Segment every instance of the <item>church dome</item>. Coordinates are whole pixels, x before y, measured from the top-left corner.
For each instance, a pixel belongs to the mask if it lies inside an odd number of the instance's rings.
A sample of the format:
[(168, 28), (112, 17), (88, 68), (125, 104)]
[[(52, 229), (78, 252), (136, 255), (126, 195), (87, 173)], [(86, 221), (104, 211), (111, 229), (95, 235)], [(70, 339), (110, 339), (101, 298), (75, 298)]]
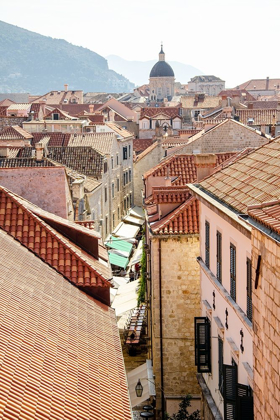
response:
[(158, 61), (153, 67), (150, 73), (150, 77), (174, 77), (174, 73), (172, 68), (169, 64), (164, 61)]

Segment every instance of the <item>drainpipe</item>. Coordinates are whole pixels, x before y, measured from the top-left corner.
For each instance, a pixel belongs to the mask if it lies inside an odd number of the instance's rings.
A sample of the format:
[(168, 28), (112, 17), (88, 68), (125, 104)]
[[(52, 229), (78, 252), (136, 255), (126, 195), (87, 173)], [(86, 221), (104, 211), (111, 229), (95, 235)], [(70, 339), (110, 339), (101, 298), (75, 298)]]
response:
[(162, 326), (162, 284), (161, 263), (161, 240), (159, 237), (159, 302), (160, 308), (159, 306), (160, 322), (160, 354), (161, 374), (161, 403), (162, 419), (164, 419), (164, 411), (165, 406), (164, 401), (164, 385), (163, 364), (163, 351)]

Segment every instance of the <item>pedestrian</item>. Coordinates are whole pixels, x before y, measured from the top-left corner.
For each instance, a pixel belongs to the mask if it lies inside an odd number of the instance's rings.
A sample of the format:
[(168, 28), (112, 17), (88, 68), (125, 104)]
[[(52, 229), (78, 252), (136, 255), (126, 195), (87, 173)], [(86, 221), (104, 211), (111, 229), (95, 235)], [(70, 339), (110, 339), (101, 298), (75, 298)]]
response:
[(134, 273), (131, 267), (129, 273), (130, 282), (133, 281), (134, 281)]

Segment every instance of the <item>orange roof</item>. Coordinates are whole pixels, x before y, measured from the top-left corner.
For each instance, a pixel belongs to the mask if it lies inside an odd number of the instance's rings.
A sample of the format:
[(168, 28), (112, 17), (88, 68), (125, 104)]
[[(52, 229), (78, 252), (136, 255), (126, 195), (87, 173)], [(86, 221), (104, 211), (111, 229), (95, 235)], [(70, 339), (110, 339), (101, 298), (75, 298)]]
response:
[(180, 111), (180, 107), (155, 107), (149, 108), (151, 107), (147, 107), (141, 109), (140, 119), (147, 118), (155, 118), (159, 115), (164, 115), (168, 117), (169, 118), (174, 118), (178, 117), (181, 118)]
[(278, 200), (280, 196), (280, 168), (279, 164), (280, 156), (280, 136), (278, 138), (268, 143), (242, 158), (204, 180), (199, 184), (202, 189), (209, 192), (218, 199), (231, 207), (241, 213), (247, 213), (247, 207), (250, 205), (261, 204), (269, 201)]
[(271, 202), (253, 206), (248, 206), (248, 214), (253, 218), (268, 228), (274, 231), (278, 234), (280, 234), (280, 199), (275, 201)]
[(9, 126), (3, 129), (0, 133), (0, 139), (3, 140), (11, 140), (16, 139), (14, 140), (23, 139), (21, 140), (28, 139), (32, 139), (32, 134), (31, 134), (20, 127), (16, 125), (17, 126)]
[(114, 310), (92, 298), (71, 284), (60, 274), (6, 233), (0, 229), (0, 340), (1, 344), (0, 359), (0, 391), (1, 395), (0, 418), (4, 420), (17, 419), (39, 420), (43, 419), (100, 420), (131, 420), (131, 413), (121, 346)]
[(275, 108), (273, 109), (237, 109), (236, 111), (236, 115), (240, 117), (240, 122), (244, 124), (248, 124), (248, 119), (253, 119), (252, 125), (270, 125), (274, 123), (275, 124), (276, 123), (277, 109)]
[(192, 196), (175, 210), (160, 220), (154, 223), (150, 224), (152, 230), (154, 234), (166, 234), (170, 235), (187, 234), (199, 234), (199, 201)]
[(162, 187), (153, 187), (152, 199), (152, 203), (156, 204), (165, 203), (181, 203), (188, 199), (190, 196), (190, 191), (188, 187), (184, 186), (166, 186)]
[(143, 151), (150, 146), (151, 146), (152, 142), (152, 139), (138, 139), (138, 138), (133, 140), (133, 151), (137, 152), (141, 152)]
[[(0, 227), (16, 239), (22, 244), (74, 284), (96, 298), (110, 305), (109, 289), (111, 285), (108, 280), (111, 278), (111, 271), (109, 266), (98, 261), (98, 241), (99, 237), (92, 235), (92, 231), (60, 217), (47, 212), (32, 204), (12, 193), (3, 187), (0, 187)], [(91, 255), (85, 250), (92, 248), (93, 252)]]
[[(178, 181), (178, 185), (184, 185), (195, 182), (197, 178), (197, 174), (196, 169), (194, 162), (194, 155), (190, 154), (182, 155), (173, 155), (165, 159), (156, 166), (144, 174), (144, 180), (150, 176), (157, 177), (155, 176), (160, 176), (164, 177), (168, 176), (173, 177), (181, 177)], [(216, 153), (217, 159), (217, 165), (218, 165), (225, 161), (236, 153)]]

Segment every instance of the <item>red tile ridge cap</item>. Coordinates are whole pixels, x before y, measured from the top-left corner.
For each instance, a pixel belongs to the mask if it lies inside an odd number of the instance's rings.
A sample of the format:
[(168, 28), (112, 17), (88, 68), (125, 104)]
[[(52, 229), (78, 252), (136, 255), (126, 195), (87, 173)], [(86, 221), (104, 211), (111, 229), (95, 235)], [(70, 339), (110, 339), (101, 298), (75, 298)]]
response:
[[(68, 244), (64, 239), (63, 241), (63, 236), (57, 232), (52, 228), (38, 216), (17, 200), (16, 199), (16, 194), (12, 193), (4, 187), (0, 185), (0, 191), (4, 192), (12, 201), (32, 218), (50, 234), (54, 238), (64, 246), (68, 250), (71, 255), (75, 255), (75, 257), (83, 263), (88, 269), (93, 271), (95, 275), (99, 277), (104, 286), (112, 287), (111, 283), (107, 279), (103, 277), (103, 275), (96, 270), (96, 268), (91, 266), (82, 256), (77, 253), (74, 248), (81, 249), (73, 243), (73, 247)], [(80, 286), (70, 278), (65, 275), (65, 273), (61, 273), (59, 269), (57, 269), (50, 264), (32, 249), (25, 245), (30, 251), (47, 263), (54, 269), (65, 277), (73, 284)], [(4, 227), (0, 227), (16, 239), (23, 245), (22, 241), (8, 231), (6, 231)], [(89, 258), (92, 258), (89, 254)], [(68, 242), (72, 243), (71, 241)]]
[(189, 206), (197, 200), (194, 196), (191, 196), (191, 197), (174, 210), (163, 218), (157, 222), (157, 225), (155, 230), (153, 226), (151, 226), (151, 230), (156, 233), (167, 223), (169, 223), (173, 221), (180, 213), (183, 210), (187, 207)]
[(269, 207), (280, 204), (280, 198), (279, 200), (275, 200), (267, 202), (265, 202), (258, 204), (252, 204), (247, 206), (247, 209), (248, 211), (256, 209), (260, 209)]

